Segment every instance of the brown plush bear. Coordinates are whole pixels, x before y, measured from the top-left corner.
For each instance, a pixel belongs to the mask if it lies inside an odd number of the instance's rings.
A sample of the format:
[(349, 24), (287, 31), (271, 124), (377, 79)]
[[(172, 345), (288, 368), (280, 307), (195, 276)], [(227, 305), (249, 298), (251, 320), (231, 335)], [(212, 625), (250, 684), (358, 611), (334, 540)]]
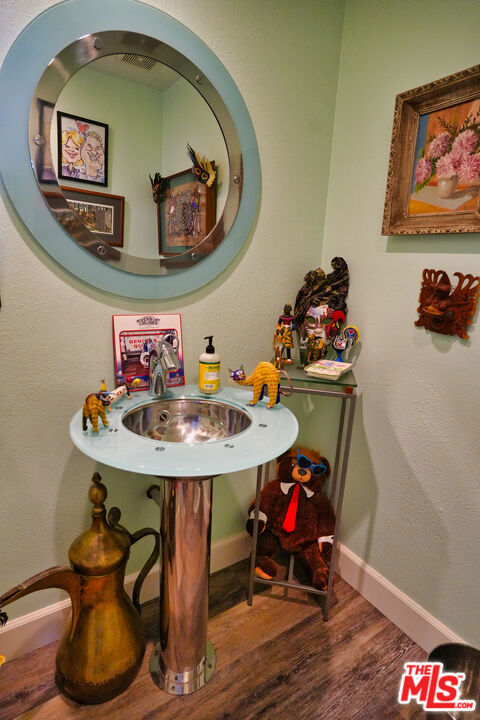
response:
[[(283, 454), (277, 461), (277, 477), (268, 483), (261, 492), (259, 519), (259, 529), (256, 559), (256, 575), (265, 579), (272, 579), (276, 577), (278, 568), (274, 558), (281, 550), (296, 554), (307, 572), (311, 586), (325, 590), (328, 582), (328, 561), (330, 557), (335, 525), (335, 516), (331, 503), (322, 491), (325, 480), (330, 474), (329, 462), (315, 450), (299, 447), (295, 447)], [(247, 531), (253, 535), (254, 502), (249, 507), (249, 518), (247, 522)]]

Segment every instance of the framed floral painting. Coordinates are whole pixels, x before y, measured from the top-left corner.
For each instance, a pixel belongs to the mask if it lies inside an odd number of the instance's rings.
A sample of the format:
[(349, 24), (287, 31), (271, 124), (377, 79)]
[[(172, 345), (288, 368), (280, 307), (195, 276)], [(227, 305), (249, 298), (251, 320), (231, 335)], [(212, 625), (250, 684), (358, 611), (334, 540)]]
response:
[(396, 99), (382, 230), (383, 235), (480, 232), (479, 192), (480, 188), (480, 65), (397, 95)]

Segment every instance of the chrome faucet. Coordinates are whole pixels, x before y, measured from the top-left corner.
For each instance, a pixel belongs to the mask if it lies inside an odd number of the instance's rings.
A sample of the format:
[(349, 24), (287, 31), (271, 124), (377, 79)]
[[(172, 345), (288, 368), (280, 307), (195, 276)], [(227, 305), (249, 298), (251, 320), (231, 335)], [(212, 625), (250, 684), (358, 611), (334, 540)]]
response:
[(166, 384), (165, 376), (166, 372), (172, 372), (180, 369), (181, 365), (177, 353), (171, 344), (165, 340), (160, 340), (149, 353), (149, 375), (150, 379), (149, 394), (157, 399), (165, 396)]

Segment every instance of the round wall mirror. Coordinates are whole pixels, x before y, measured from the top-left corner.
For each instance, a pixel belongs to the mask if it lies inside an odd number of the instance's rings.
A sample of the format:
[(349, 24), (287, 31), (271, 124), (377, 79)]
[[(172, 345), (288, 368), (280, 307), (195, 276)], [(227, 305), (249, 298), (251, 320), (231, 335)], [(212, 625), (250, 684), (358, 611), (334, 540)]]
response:
[(251, 121), (238, 89), (219, 60), (192, 32), (166, 14), (134, 0), (67, 0), (41, 14), (18, 36), (0, 71), (0, 92), (11, 100), (2, 112), (0, 123), (0, 169), (8, 194), (20, 215), (40, 244), (64, 267), (89, 284), (121, 295), (142, 298), (173, 297), (201, 287), (225, 269), (239, 251), (252, 225), (258, 201), (260, 176), (258, 151)]

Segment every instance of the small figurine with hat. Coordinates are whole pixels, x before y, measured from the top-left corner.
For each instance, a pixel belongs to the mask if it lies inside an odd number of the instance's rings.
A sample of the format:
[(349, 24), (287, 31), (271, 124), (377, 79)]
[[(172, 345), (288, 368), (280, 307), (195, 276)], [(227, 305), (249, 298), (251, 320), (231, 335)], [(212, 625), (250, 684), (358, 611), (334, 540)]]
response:
[[(284, 364), (292, 364), (291, 351), (294, 345), (293, 340), (293, 330), (295, 327), (295, 318), (292, 312), (292, 307), (290, 303), (285, 303), (283, 310), (283, 314), (279, 317), (274, 335), (273, 345), (275, 352), (275, 367), (280, 370)], [(285, 357), (282, 355), (285, 351)]]

